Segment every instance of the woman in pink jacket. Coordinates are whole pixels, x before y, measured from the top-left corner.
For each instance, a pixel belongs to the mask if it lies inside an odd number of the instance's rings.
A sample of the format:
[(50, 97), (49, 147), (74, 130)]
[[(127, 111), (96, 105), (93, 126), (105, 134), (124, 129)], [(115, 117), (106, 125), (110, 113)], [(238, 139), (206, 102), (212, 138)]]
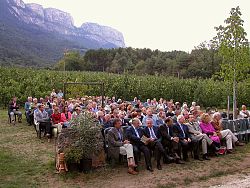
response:
[(203, 113), (201, 117), (200, 128), (201, 128), (203, 133), (207, 134), (211, 140), (213, 140), (214, 145), (218, 148), (220, 147), (220, 139), (215, 130), (213, 126), (210, 121), (211, 121), (211, 119), (209, 115), (210, 114), (205, 113), (204, 114)]
[(68, 107), (66, 106), (64, 106), (61, 114), (61, 120), (62, 122), (64, 127), (69, 127), (70, 126), (69, 122), (72, 118), (71, 112), (69, 110), (68, 112)]

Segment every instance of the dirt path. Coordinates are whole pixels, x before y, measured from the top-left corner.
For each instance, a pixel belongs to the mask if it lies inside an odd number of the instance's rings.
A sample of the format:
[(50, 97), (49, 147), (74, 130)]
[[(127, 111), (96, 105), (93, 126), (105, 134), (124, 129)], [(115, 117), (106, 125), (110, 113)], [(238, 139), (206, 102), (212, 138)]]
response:
[[(0, 186), (2, 182), (5, 187), (15, 187), (16, 184), (10, 184), (16, 181), (24, 186), (27, 183), (27, 187), (66, 187), (109, 188), (140, 188), (144, 187), (147, 188), (156, 187), (160, 188), (185, 187), (239, 187), (250, 187), (250, 143), (243, 147), (237, 147), (235, 154), (211, 158), (211, 161), (196, 161), (192, 160), (184, 165), (179, 165), (173, 164), (163, 165), (163, 170), (157, 170), (154, 163), (154, 173), (147, 172), (144, 166), (141, 166), (139, 175), (135, 176), (129, 175), (126, 170), (126, 165), (113, 168), (109, 166), (98, 169), (89, 174), (84, 174), (76, 172), (70, 172), (65, 175), (61, 175), (55, 174), (55, 168), (53, 163), (54, 159), (54, 147), (53, 143), (47, 143), (45, 139), (37, 139), (33, 127), (29, 127), (24, 123), (15, 127), (5, 123), (6, 117), (0, 113), (0, 148), (8, 155), (13, 156), (21, 161), (28, 161), (28, 166), (23, 166), (21, 177), (18, 179), (21, 170), (12, 165), (12, 161), (5, 167), (11, 168), (8, 173), (0, 172), (1, 179)], [(28, 183), (24, 181), (25, 179), (29, 181)], [(18, 161), (15, 162), (18, 166)], [(42, 176), (44, 178), (38, 178)], [(143, 159), (141, 162), (144, 163)]]

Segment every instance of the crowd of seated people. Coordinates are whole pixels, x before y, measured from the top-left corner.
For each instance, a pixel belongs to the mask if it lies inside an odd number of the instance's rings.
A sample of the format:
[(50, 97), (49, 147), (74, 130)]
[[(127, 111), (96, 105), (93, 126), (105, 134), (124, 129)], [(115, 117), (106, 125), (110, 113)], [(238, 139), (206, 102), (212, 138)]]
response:
[[(91, 113), (97, 120), (102, 127), (103, 135), (107, 142), (108, 147), (107, 151), (109, 156), (114, 159), (118, 159), (120, 155), (126, 155), (128, 163), (128, 173), (133, 174), (138, 174), (139, 158), (141, 152), (145, 159), (146, 169), (151, 172), (154, 170), (151, 160), (153, 156), (156, 160), (156, 168), (161, 171), (163, 163), (171, 163), (182, 164), (188, 162), (191, 154), (195, 160), (210, 160), (210, 154), (219, 155), (221, 145), (225, 140), (227, 153), (233, 153), (233, 146), (243, 146), (229, 129), (224, 130), (222, 129), (220, 113), (205, 113), (193, 101), (189, 108), (187, 103), (174, 102), (173, 100), (166, 101), (162, 97), (159, 101), (147, 99), (145, 103), (136, 98), (131, 102), (119, 99), (104, 97), (104, 104), (102, 107), (102, 97), (84, 97), (70, 98), (67, 100), (63, 100), (63, 94), (58, 95), (54, 90), (51, 95), (38, 100), (29, 96), (25, 106), (25, 113), (28, 123), (31, 123), (33, 119), (45, 127), (47, 137), (51, 138), (54, 127), (59, 133), (62, 128), (70, 127), (70, 123), (71, 118), (76, 118), (84, 111)], [(244, 106), (244, 115), (247, 116), (247, 112)]]

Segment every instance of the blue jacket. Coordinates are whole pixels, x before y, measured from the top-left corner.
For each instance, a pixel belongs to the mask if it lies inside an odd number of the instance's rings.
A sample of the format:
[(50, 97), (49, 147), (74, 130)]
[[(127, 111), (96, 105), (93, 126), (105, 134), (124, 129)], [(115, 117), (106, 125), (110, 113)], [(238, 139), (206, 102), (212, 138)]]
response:
[[(180, 138), (181, 139), (185, 139), (190, 138), (189, 129), (188, 131), (188, 126), (186, 124), (182, 124), (183, 132), (182, 130), (179, 123), (176, 123), (173, 127), (174, 136), (176, 136)], [(184, 135), (183, 133), (184, 130)]]

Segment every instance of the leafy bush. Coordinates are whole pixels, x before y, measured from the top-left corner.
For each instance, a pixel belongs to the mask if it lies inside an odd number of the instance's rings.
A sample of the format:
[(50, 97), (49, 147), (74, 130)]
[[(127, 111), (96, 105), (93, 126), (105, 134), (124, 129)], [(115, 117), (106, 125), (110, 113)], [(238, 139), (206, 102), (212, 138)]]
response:
[(73, 142), (70, 144), (64, 149), (65, 157), (67, 161), (76, 162), (80, 162), (81, 159), (91, 159), (94, 154), (98, 154), (98, 152), (100, 152), (103, 147), (103, 142), (100, 128), (94, 120), (94, 119), (90, 114), (86, 113), (79, 115), (78, 117), (74, 119), (70, 122), (72, 129), (74, 129), (74, 134)]

